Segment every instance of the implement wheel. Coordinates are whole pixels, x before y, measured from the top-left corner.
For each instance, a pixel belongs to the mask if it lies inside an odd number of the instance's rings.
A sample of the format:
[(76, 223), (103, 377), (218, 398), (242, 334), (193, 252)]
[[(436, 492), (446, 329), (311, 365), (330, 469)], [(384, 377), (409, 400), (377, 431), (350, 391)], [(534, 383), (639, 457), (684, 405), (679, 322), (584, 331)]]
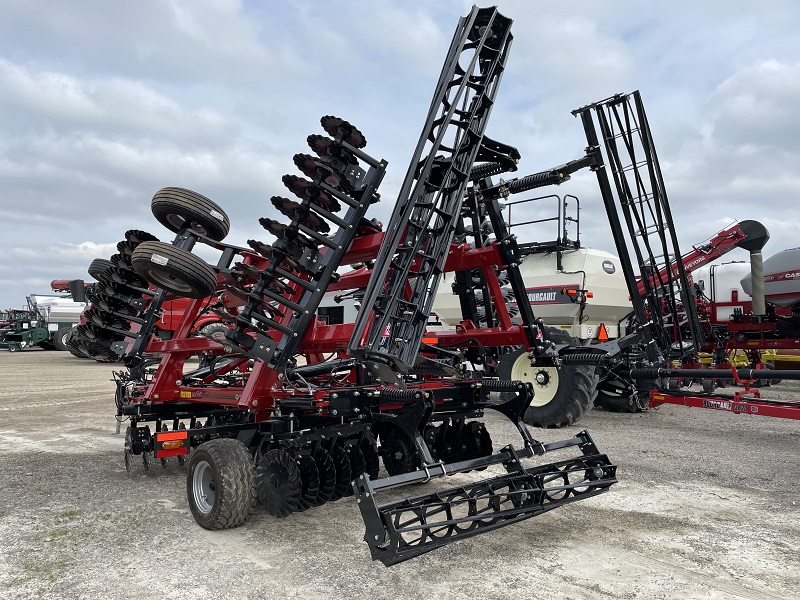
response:
[[(529, 352), (524, 349), (518, 349), (503, 356), (498, 367), (498, 374), (501, 380), (516, 380), (532, 384), (534, 391), (534, 397), (524, 416), (524, 421), (537, 427), (554, 428), (570, 425), (579, 421), (587, 411), (592, 408), (599, 378), (592, 366), (560, 366), (531, 365), (528, 358)], [(547, 333), (550, 340), (557, 344), (580, 345), (578, 340), (555, 328), (548, 328)]]
[(250, 512), (253, 497), (255, 477), (252, 458), (247, 448), (237, 440), (229, 438), (217, 438), (204, 443), (192, 452), (187, 474), (187, 492), (190, 509), (197, 523), (205, 529), (216, 530), (235, 527), (244, 523)]
[(205, 261), (191, 253), (166, 243), (160, 242), (142, 242), (132, 254), (132, 262), (134, 270), (147, 281), (169, 292), (182, 297), (193, 298), (203, 298), (211, 295), (215, 290), (217, 281), (215, 272)]
[(214, 240), (219, 241), (223, 240), (228, 234), (230, 225), (229, 219), (223, 210), (215, 203), (201, 194), (186, 189), (174, 187), (162, 188), (154, 196), (151, 203), (151, 210), (156, 219), (168, 229), (176, 233), (182, 229), (188, 224), (191, 229)]
[(87, 270), (88, 274), (96, 280), (98, 280), (111, 268), (115, 266), (110, 260), (99, 258), (93, 260)]

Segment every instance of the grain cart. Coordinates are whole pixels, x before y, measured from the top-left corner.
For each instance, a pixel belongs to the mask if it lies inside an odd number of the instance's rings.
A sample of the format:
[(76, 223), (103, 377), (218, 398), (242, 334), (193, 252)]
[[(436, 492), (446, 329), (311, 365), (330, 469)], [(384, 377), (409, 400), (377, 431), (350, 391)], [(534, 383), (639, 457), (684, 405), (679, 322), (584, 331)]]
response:
[[(518, 300), (525, 298), (516, 239), (505, 229), (491, 176), (516, 169), (519, 153), (512, 147), (489, 139), (484, 133), (511, 45), (511, 21), (492, 8), (474, 9), (457, 26), (418, 145), (385, 230), (366, 213), (377, 200), (387, 164), (365, 153), (366, 139), (352, 123), (329, 115), (320, 120), (326, 135), (310, 135), (307, 141), (315, 155), (295, 154), (294, 163), (305, 176), (285, 175), (282, 182), (300, 201), (275, 195), (271, 202), (290, 222), (261, 218), (260, 224), (277, 239), (270, 244), (249, 239), (247, 249), (222, 242), (231, 226), (223, 209), (204, 196), (181, 188), (164, 188), (150, 204), (155, 218), (176, 234), (172, 244), (138, 239), (117, 272), (124, 288), (110, 288), (108, 309), (88, 328), (92, 335), (129, 344), (123, 356), (128, 370), (117, 373), (117, 412), (130, 419), (125, 442), (126, 466), (138, 455), (147, 467), (151, 458), (188, 457), (187, 494), (194, 519), (208, 530), (242, 525), (256, 500), (277, 518), (355, 494), (373, 558), (391, 565), (459, 539), (487, 532), (608, 490), (615, 482), (615, 467), (584, 431), (565, 441), (544, 444), (533, 438), (521, 419), (534, 396), (530, 385), (488, 376), (474, 365), (496, 360), (496, 348), (521, 345), (551, 365), (558, 357), (529, 304), (521, 301), (521, 324), (512, 324), (497, 277), (503, 272)], [(438, 283), (446, 269), (477, 277), (493, 303), (487, 319), (427, 342), (426, 325)], [(347, 278), (365, 277), (362, 306), (354, 323), (327, 325), (315, 316), (322, 298)], [(449, 489), (379, 503), (389, 489), (489, 467), (502, 467), (502, 474)], [(175, 296), (193, 298), (170, 340), (152, 336), (160, 304)], [(515, 426), (522, 444), (495, 449), (482, 417), (488, 409), (504, 416)], [(230, 325), (224, 341), (189, 337), (192, 321), (206, 307)], [(451, 242), (468, 221), (487, 217), (493, 222), (497, 238), (472, 244)], [(149, 295), (135, 339), (124, 325), (126, 305), (137, 300), (131, 291)], [(221, 256), (213, 268), (190, 251), (198, 242), (217, 249)], [(572, 457), (528, 467), (530, 459), (571, 449)], [(549, 184), (548, 176), (539, 174), (520, 180), (519, 189)], [(340, 267), (367, 262), (372, 268), (341, 275)], [(205, 366), (187, 365), (187, 357), (213, 356)], [(475, 288), (465, 291), (467, 306), (475, 303)], [(157, 288), (146, 293), (139, 277)], [(210, 306), (207, 299), (218, 291), (220, 301)], [(379, 478), (379, 457), (388, 476)]]

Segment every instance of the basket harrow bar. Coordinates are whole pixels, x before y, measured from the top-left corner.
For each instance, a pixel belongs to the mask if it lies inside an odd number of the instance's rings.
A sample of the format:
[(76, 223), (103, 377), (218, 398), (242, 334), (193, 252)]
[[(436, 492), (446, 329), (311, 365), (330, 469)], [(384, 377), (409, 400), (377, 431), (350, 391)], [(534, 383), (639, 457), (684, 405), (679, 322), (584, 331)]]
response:
[[(415, 557), (454, 541), (483, 533), (533, 517), (558, 507), (605, 492), (616, 482), (616, 468), (605, 455), (599, 453), (588, 432), (582, 431), (572, 439), (542, 446), (542, 452), (579, 446), (584, 456), (525, 469), (520, 460), (531, 453), (529, 447), (517, 453), (511, 445), (491, 457), (446, 465), (373, 481), (363, 475), (354, 482), (356, 497), (366, 526), (365, 539), (370, 548), (373, 560), (380, 560), (387, 566)], [(399, 485), (424, 482), (434, 477), (485, 467), (501, 463), (508, 472), (504, 475), (470, 484), (384, 504), (377, 504), (376, 494)]]

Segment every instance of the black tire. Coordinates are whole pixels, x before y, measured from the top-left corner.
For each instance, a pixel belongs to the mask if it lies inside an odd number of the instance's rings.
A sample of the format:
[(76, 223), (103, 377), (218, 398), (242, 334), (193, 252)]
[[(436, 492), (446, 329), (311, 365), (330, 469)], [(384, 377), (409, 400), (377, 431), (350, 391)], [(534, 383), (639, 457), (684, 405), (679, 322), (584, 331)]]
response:
[(204, 443), (191, 453), (187, 474), (187, 493), (189, 505), (193, 516), (198, 524), (205, 529), (214, 530), (233, 528), (244, 523), (249, 515), (255, 490), (255, 471), (252, 458), (247, 448), (240, 441), (230, 438), (217, 438)]
[(69, 337), (72, 331), (73, 327), (65, 327), (57, 330), (55, 334), (53, 335), (52, 342), (55, 348), (60, 351), (65, 351), (69, 350), (67, 343)]
[(225, 333), (230, 329), (227, 324), (220, 322), (215, 322), (205, 325), (197, 332), (204, 337), (211, 338), (222, 345), (225, 352), (229, 353), (233, 352), (233, 348), (230, 342), (226, 340)]
[(100, 280), (103, 274), (105, 274), (107, 270), (113, 267), (114, 265), (110, 260), (99, 258), (93, 260), (87, 270), (88, 274), (96, 280)]
[(189, 252), (163, 242), (142, 242), (132, 254), (132, 264), (135, 271), (150, 283), (178, 296), (190, 298), (203, 298), (211, 295), (215, 290), (217, 281), (215, 272), (205, 261)]
[[(761, 379), (756, 381), (751, 385), (754, 387), (768, 387), (772, 385), (777, 385), (783, 380), (779, 379), (771, 379), (773, 380), (765, 379)], [(771, 363), (767, 362), (762, 363), (764, 369), (770, 370), (774, 370), (775, 366)], [(754, 366), (750, 368), (755, 368)]]
[(154, 196), (151, 203), (151, 210), (156, 219), (168, 229), (174, 232), (180, 231), (188, 222), (191, 229), (216, 241), (221, 241), (227, 236), (230, 226), (229, 218), (217, 204), (204, 196), (190, 190), (176, 187), (161, 188)]
[(650, 391), (660, 389), (659, 384), (654, 381), (644, 380), (637, 382), (637, 395), (632, 397), (624, 383), (612, 374), (598, 385), (598, 393), (595, 399), (595, 405), (612, 412), (623, 412), (634, 413), (641, 412), (649, 406), (649, 397)]
[[(593, 406), (599, 378), (592, 366), (531, 366), (527, 356), (529, 352), (523, 349), (517, 349), (503, 356), (498, 366), (498, 376), (504, 380), (519, 380), (533, 385), (534, 397), (524, 416), (524, 421), (533, 426), (547, 428), (556, 428), (577, 423)], [(557, 344), (581, 345), (579, 341), (563, 331), (555, 328), (547, 328), (547, 334), (550, 340)]]

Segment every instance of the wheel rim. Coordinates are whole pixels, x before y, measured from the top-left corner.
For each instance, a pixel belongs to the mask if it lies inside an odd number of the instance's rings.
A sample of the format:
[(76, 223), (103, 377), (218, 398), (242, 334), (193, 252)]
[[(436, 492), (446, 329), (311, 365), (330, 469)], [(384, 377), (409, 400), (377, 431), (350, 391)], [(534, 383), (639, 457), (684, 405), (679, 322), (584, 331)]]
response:
[(515, 360), (511, 370), (511, 379), (521, 381), (525, 383), (531, 383), (534, 389), (534, 397), (530, 405), (533, 407), (540, 407), (545, 405), (552, 401), (556, 394), (558, 389), (559, 377), (558, 371), (555, 367), (531, 366), (528, 353), (524, 352)]
[(150, 270), (148, 273), (148, 280), (160, 287), (172, 291), (172, 290), (184, 293), (190, 293), (194, 291), (193, 288), (183, 281), (170, 274), (156, 270)]
[(195, 469), (193, 476), (193, 496), (197, 507), (200, 512), (207, 514), (212, 511), (216, 496), (216, 484), (213, 472), (210, 466), (207, 462), (200, 462)]
[[(175, 231), (179, 231), (185, 224), (186, 220), (183, 216), (176, 214), (170, 214), (165, 217), (166, 221), (175, 228)], [(208, 235), (207, 229), (192, 221), (190, 228), (194, 231), (203, 235)]]

